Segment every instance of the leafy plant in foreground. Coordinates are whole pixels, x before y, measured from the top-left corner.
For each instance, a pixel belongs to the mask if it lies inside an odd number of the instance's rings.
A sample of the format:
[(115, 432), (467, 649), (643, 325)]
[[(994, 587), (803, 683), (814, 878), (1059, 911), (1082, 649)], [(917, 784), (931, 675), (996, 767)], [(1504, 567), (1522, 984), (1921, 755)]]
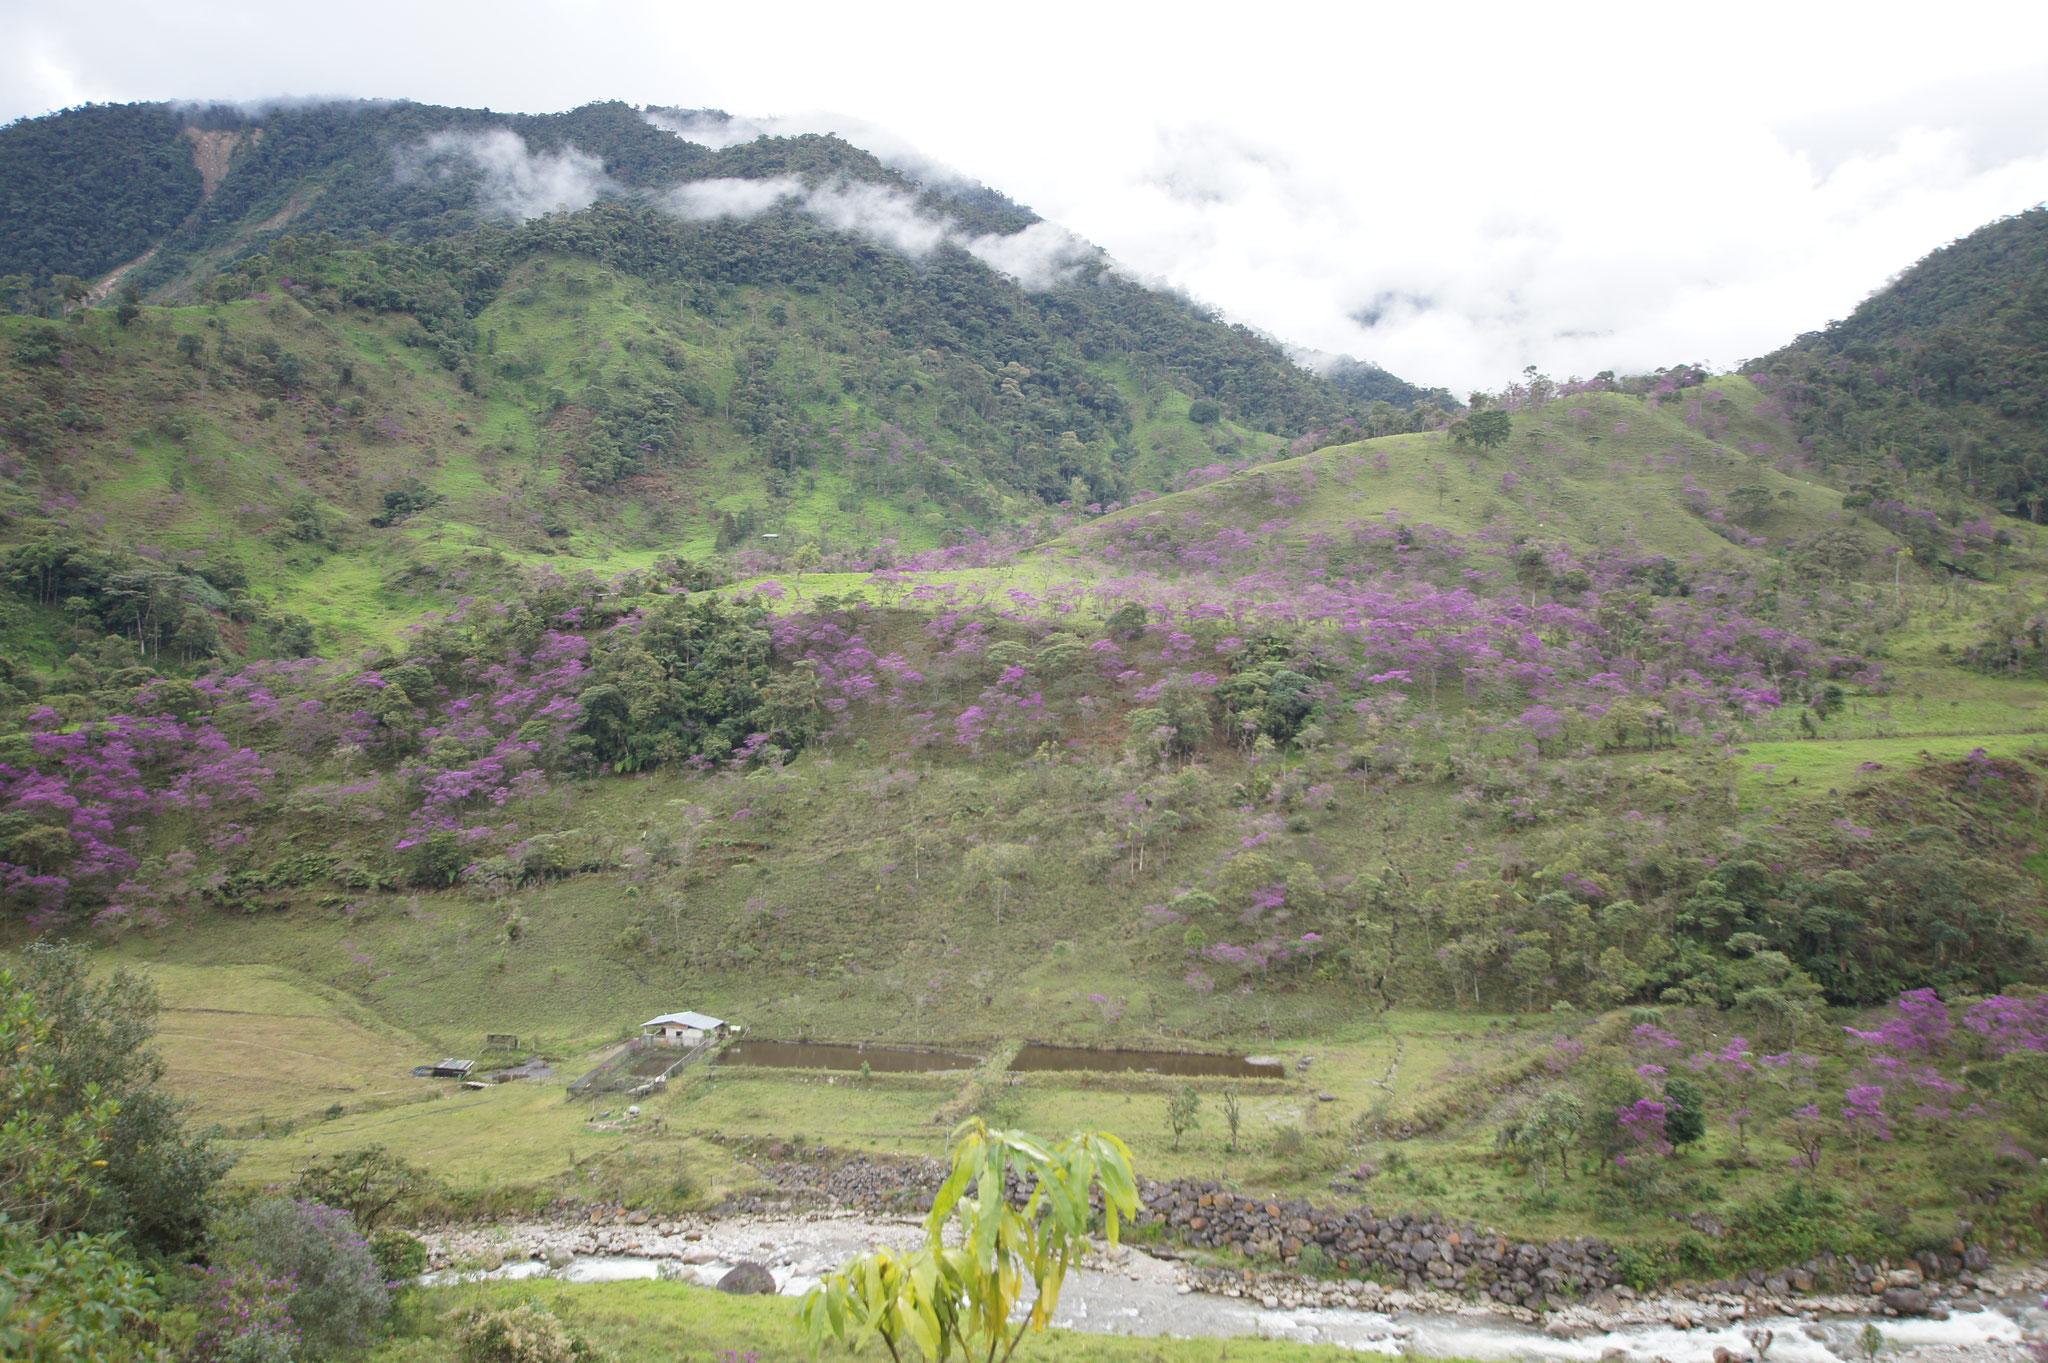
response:
[(0, 970), (0, 1255), (0, 1357), (26, 1360), (159, 1358), (162, 1354), (136, 1334), (150, 1320), (158, 1301), (151, 1279), (119, 1235), (80, 1235), (74, 1228), (102, 1194), (116, 1104), (92, 1091), (69, 1103), (60, 1071), (39, 1054), (48, 1043), (53, 1024), (37, 996), (8, 971)]
[(122, 968), (96, 982), (90, 975), (90, 952), (76, 944), (38, 942), (30, 946), (20, 984), (32, 995), (48, 1029), (25, 1042), (25, 1063), (46, 1068), (52, 1082), (26, 1100), (26, 1109), (41, 1111), (59, 1125), (104, 1106), (110, 1110), (102, 1128), (99, 1174), (77, 1194), (68, 1211), (44, 1216), (44, 1224), (125, 1233), (137, 1247), (171, 1255), (198, 1244), (216, 1186), (233, 1159), (213, 1145), (209, 1132), (189, 1133), (185, 1126), (186, 1105), (158, 1088), (165, 1067), (153, 1045), (159, 1003), (151, 983)]
[[(951, 1170), (925, 1221), (925, 1245), (908, 1253), (879, 1248), (827, 1276), (801, 1303), (800, 1319), (816, 1352), (834, 1338), (854, 1349), (877, 1337), (900, 1362), (905, 1344), (914, 1344), (927, 1360), (947, 1360), (955, 1351), (984, 1363), (1007, 1361), (1028, 1331), (1043, 1331), (1054, 1313), (1066, 1274), (1086, 1246), (1093, 1192), (1100, 1190), (1106, 1239), (1117, 1245), (1122, 1221), (1135, 1215), (1139, 1199), (1128, 1147), (1110, 1132), (1079, 1133), (1051, 1147), (1024, 1132), (992, 1130), (975, 1118), (954, 1131)], [(1027, 1280), (1037, 1293), (1029, 1311), (1013, 1328), (1011, 1322)], [(1006, 1176), (1013, 1170), (1030, 1189), (1020, 1204), (1007, 1197)], [(941, 1242), (948, 1222), (958, 1218), (958, 1245)]]

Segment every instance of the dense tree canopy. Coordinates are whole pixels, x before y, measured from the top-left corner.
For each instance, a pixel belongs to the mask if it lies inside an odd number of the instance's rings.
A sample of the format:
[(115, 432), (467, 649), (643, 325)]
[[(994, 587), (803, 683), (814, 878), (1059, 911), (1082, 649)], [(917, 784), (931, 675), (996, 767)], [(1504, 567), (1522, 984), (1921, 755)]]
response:
[(2038, 521), (2048, 519), (2048, 209), (2035, 208), (1987, 226), (1929, 256), (1840, 321), (1752, 364), (1762, 380), (1784, 401), (1803, 435), (1824, 463), (1848, 465), (1881, 502), (1898, 474), (1926, 473), (1991, 498), (2013, 513)]
[(179, 118), (167, 105), (86, 105), (49, 118), (21, 120), (0, 128), (0, 276), (21, 274), (40, 284), (61, 273), (92, 279), (137, 256), (172, 231), (200, 200), (201, 180)]

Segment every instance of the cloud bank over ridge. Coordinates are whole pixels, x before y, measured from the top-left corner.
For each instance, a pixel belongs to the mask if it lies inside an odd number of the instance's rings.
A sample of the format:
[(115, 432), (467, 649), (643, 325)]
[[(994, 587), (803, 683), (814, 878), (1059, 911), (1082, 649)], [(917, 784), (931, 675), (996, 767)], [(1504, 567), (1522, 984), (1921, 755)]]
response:
[[(921, 206), (914, 195), (893, 186), (847, 181), (811, 186), (791, 175), (766, 179), (718, 178), (683, 183), (654, 200), (665, 211), (685, 220), (748, 219), (787, 205), (833, 230), (863, 237), (919, 260), (946, 244), (956, 246), (1029, 290), (1045, 290), (1072, 279), (1081, 265), (1103, 258), (1100, 251), (1058, 225), (1040, 221), (1015, 234), (971, 234)], [(605, 175), (600, 160), (572, 146), (553, 152), (534, 152), (519, 134), (503, 128), (479, 132), (444, 131), (398, 153), (394, 171), (402, 178), (451, 173), (451, 162), (464, 162), (479, 172), (479, 206), (490, 215), (522, 221), (552, 212), (581, 210), (602, 198), (631, 193)]]

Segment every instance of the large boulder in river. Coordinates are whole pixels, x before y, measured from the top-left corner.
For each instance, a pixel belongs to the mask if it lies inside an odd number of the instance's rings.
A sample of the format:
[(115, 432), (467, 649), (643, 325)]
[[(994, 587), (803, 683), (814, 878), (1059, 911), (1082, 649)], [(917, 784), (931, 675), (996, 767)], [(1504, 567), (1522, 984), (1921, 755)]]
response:
[(737, 1264), (720, 1278), (716, 1286), (719, 1291), (737, 1294), (776, 1294), (777, 1286), (770, 1270), (764, 1265), (754, 1261), (744, 1261)]
[(1881, 1298), (1884, 1305), (1895, 1310), (1902, 1316), (1922, 1315), (1928, 1311), (1927, 1297), (1920, 1288), (1892, 1287), (1884, 1290)]

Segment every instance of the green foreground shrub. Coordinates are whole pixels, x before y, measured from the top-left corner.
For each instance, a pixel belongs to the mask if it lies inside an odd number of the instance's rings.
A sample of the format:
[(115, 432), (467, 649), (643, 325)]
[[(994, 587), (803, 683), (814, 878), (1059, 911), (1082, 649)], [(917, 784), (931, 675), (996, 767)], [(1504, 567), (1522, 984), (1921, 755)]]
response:
[(366, 1346), (389, 1313), (390, 1299), (384, 1276), (353, 1219), (346, 1212), (317, 1203), (274, 1197), (260, 1200), (222, 1222), (217, 1234), (216, 1262), (256, 1264), (274, 1278), (289, 1278), (293, 1284), (289, 1306), (291, 1319), (301, 1332), (303, 1356), (315, 1359), (341, 1355)]
[(512, 1308), (492, 1310), (474, 1307), (462, 1315), (454, 1333), (462, 1363), (597, 1363), (606, 1356), (547, 1310), (531, 1302), (523, 1302)]

